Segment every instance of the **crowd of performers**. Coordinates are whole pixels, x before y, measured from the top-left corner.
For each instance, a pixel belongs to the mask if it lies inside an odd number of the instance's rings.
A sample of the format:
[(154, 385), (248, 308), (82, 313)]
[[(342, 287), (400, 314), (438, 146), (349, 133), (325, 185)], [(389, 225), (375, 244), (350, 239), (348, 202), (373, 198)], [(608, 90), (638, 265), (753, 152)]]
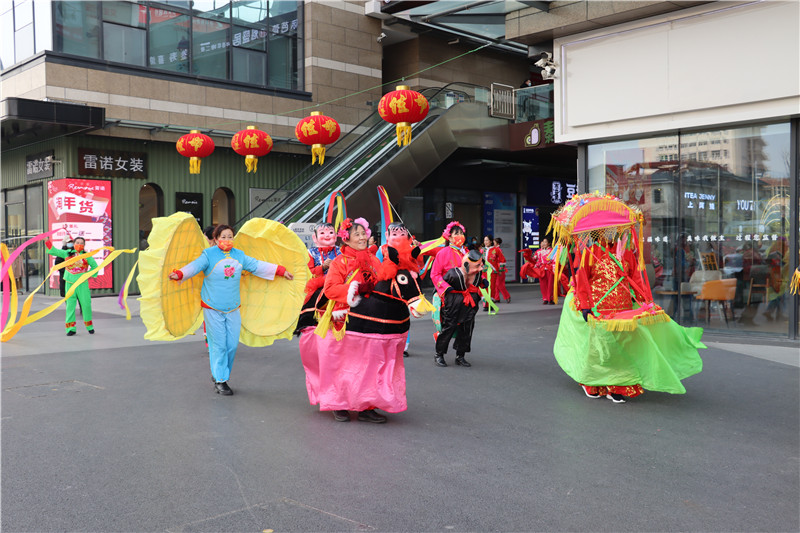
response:
[[(386, 227), (382, 245), (378, 245), (366, 220), (345, 218), (337, 225), (329, 222), (317, 224), (313, 231), (313, 246), (308, 249), (307, 274), (295, 283), (303, 282), (304, 301), (293, 329), (298, 338), (309, 401), (341, 422), (349, 422), (353, 411), (360, 422), (383, 423), (389, 418), (383, 413), (400, 413), (407, 408), (404, 357), (407, 353), (411, 317), (431, 311), (435, 327), (433, 351), (435, 366), (448, 367), (445, 357), (452, 342), (456, 365), (467, 368), (476, 316), (482, 301), (487, 305), (511, 298), (505, 287), (506, 260), (500, 248), (501, 239), (486, 235), (483, 248), (465, 248), (465, 227), (454, 220), (442, 232), (442, 245), (421, 252), (420, 244), (400, 221)], [(538, 251), (524, 250), (521, 276), (539, 278), (543, 305), (550, 305), (566, 294), (554, 349), (555, 360), (589, 398), (607, 398), (618, 404), (643, 393), (645, 389), (679, 394), (686, 392), (680, 380), (701, 371), (702, 328), (685, 328), (675, 323), (653, 301), (642, 265), (635, 226), (642, 216), (612, 196), (585, 195), (573, 199), (555, 214), (557, 247), (544, 238)], [(227, 396), (234, 394), (228, 383), (242, 331), (240, 280), (247, 273), (265, 280), (294, 280), (295, 274), (282, 265), (256, 259), (233, 245), (234, 229), (223, 224), (205, 231), (208, 244), (192, 261), (164, 275), (177, 284), (203, 273), (200, 297), (214, 392)], [(94, 334), (88, 285), (81, 286), (67, 302), (66, 335), (75, 335), (75, 306), (80, 303), (87, 331)], [(63, 275), (68, 288), (77, 277), (97, 267), (92, 258), (72, 263)], [(56, 250), (48, 240), (47, 252), (63, 259), (83, 251), (84, 241), (80, 237)], [(419, 287), (421, 276), (428, 272), (434, 289), (432, 306)]]

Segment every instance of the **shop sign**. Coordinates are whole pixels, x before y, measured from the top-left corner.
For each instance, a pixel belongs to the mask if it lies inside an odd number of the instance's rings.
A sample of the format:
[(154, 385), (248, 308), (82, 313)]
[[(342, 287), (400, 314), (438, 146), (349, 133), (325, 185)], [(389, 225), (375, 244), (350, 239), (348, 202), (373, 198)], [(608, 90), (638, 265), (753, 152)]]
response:
[(533, 204), (542, 206), (549, 205), (561, 205), (574, 196), (577, 192), (577, 183), (560, 180), (532, 178), (528, 180), (528, 202)]
[(716, 194), (698, 193), (686, 191), (684, 194), (684, 199), (689, 201), (685, 204), (687, 209), (712, 210), (716, 210)]
[(491, 234), (495, 237), (501, 237), (503, 241), (501, 249), (507, 261), (506, 279), (516, 279), (518, 254), (516, 253), (517, 231), (517, 203), (516, 194), (512, 193), (490, 192), (484, 192), (483, 206), (485, 234)]
[(203, 215), (203, 193), (181, 192), (176, 192), (175, 212), (186, 212), (194, 216), (201, 228), (203, 227), (202, 219)]
[[(52, 245), (60, 247), (63, 237), (74, 238), (81, 237), (85, 239), (87, 251), (95, 250), (105, 246), (113, 246), (112, 204), (111, 182), (106, 180), (82, 179), (67, 178), (48, 182), (48, 223), (50, 230), (60, 230), (51, 237)], [(88, 279), (89, 287), (94, 289), (105, 288), (113, 288), (113, 270), (110, 266), (100, 270), (98, 277)], [(50, 288), (58, 289), (60, 271), (50, 279)], [(103, 250), (93, 256), (98, 264), (111, 252)], [(48, 256), (51, 268), (55, 262), (54, 256)]]
[(52, 161), (54, 157), (54, 151), (53, 150), (32, 155), (26, 157), (26, 166), (25, 173), (27, 181), (33, 181), (54, 176)]
[(118, 151), (100, 149), (78, 148), (78, 173), (82, 175), (109, 177), (121, 177), (147, 179), (146, 153)]
[(537, 121), (509, 124), (510, 136), (510, 146), (511, 150), (536, 149), (555, 146), (554, 123), (553, 119), (542, 119)]
[(522, 248), (539, 248), (539, 220), (538, 211), (535, 207), (527, 206), (522, 206), (522, 227), (521, 231), (522, 239)]
[(277, 189), (263, 188), (249, 188), (249, 206), (251, 212), (258, 208), (257, 212), (251, 215), (263, 218), (269, 211), (280, 203), (288, 195), (288, 191), (281, 191), (276, 193)]
[(295, 233), (308, 248), (315, 246), (312, 236), (316, 223), (303, 223), (295, 222), (289, 224), (287, 227)]

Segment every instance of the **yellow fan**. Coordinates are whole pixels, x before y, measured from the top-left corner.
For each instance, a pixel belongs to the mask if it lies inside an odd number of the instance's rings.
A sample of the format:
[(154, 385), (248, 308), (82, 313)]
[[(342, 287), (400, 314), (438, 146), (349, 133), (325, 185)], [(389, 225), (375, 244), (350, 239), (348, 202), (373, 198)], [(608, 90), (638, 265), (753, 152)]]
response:
[(307, 248), (296, 234), (278, 222), (261, 218), (250, 219), (239, 231), (234, 240), (234, 246), (253, 258), (283, 266), (294, 275), (294, 279), (290, 281), (278, 276), (271, 282), (250, 274), (242, 276), (241, 285), (241, 304), (242, 326), (239, 342), (253, 347), (266, 346), (281, 338), (290, 339), (294, 331), (305, 296), (304, 288), (311, 274), (307, 266), (308, 258)]
[(172, 270), (180, 268), (199, 257), (208, 244), (195, 218), (187, 213), (180, 212), (172, 215), (153, 219), (153, 228), (148, 238), (148, 249), (139, 253), (139, 273), (136, 279), (141, 292), (140, 303), (140, 315), (147, 329), (144, 339), (166, 341), (176, 340), (195, 332), (203, 322), (200, 293), (204, 277), (202, 273), (181, 282), (172, 281), (168, 277)]

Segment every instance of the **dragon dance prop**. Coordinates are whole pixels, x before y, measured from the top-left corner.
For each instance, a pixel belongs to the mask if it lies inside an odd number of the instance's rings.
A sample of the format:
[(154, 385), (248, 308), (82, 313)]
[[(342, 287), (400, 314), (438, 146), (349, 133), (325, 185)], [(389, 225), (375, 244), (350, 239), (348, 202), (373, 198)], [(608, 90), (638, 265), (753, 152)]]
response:
[[(105, 246), (70, 258), (52, 267), (48, 274), (38, 287), (30, 293), (23, 303), (19, 319), (16, 318), (17, 302), (16, 289), (12, 292), (10, 305), (11, 315), (0, 335), (0, 341), (5, 342), (11, 340), (23, 326), (31, 324), (55, 311), (58, 307), (72, 296), (80, 285), (84, 283), (102, 269), (109, 265), (122, 253), (135, 253), (136, 249), (115, 250), (112, 246)], [(81, 275), (72, 285), (63, 298), (40, 311), (30, 314), (34, 296), (45, 284), (55, 272), (94, 255), (102, 250), (110, 252), (97, 267)], [(55, 230), (41, 235), (28, 241), (16, 251), (31, 243), (51, 235), (60, 230)], [(9, 260), (4, 260), (3, 276), (7, 275), (6, 266), (10, 265)], [(11, 254), (8, 259), (13, 261), (15, 255)], [(7, 301), (4, 293), (4, 309)]]
[[(589, 321), (592, 326), (601, 327), (609, 331), (631, 331), (639, 324), (651, 324), (670, 320), (662, 308), (654, 303), (646, 275), (643, 252), (643, 231), (644, 217), (637, 208), (629, 206), (611, 194), (588, 193), (574, 196), (553, 214), (548, 231), (553, 231), (554, 247), (549, 257), (556, 262), (555, 280), (560, 279), (565, 267), (592, 265), (598, 250), (607, 253), (618, 262), (627, 249), (638, 255), (638, 268), (642, 277), (642, 283), (621, 274), (617, 284), (625, 279), (648, 299), (641, 303), (638, 308), (619, 312), (612, 316), (604, 316), (599, 320)], [(554, 301), (558, 301), (558, 283), (554, 283)], [(616, 246), (609, 250), (603, 243), (616, 242)], [(598, 317), (596, 304), (592, 313)], [(609, 291), (615, 289), (616, 283)]]
[[(208, 244), (194, 217), (187, 213), (176, 213), (170, 216), (153, 219), (153, 229), (148, 239), (148, 249), (140, 253), (138, 282), (141, 293), (140, 304), (140, 315), (147, 329), (145, 339), (163, 341), (176, 340), (194, 333), (203, 323), (201, 303), (202, 273), (178, 283), (169, 279), (169, 274), (196, 259)], [(262, 218), (254, 218), (245, 223), (234, 238), (234, 246), (253, 258), (282, 265), (295, 276), (293, 280), (279, 283), (270, 282), (251, 275), (243, 276), (240, 286), (242, 326), (239, 341), (251, 347), (269, 346), (277, 339), (291, 339), (305, 295), (304, 288), (310, 276), (307, 249), (298, 236), (280, 223)]]

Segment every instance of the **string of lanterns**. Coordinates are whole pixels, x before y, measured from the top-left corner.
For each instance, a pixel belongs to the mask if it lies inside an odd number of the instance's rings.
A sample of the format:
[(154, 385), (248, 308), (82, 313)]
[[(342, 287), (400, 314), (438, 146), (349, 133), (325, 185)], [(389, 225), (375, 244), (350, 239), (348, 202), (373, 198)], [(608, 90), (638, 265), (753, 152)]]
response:
[[(395, 90), (383, 96), (378, 107), (379, 114), (384, 121), (396, 124), (397, 146), (406, 146), (411, 140), (411, 125), (424, 119), (427, 115), (430, 105), (424, 95), (401, 84)], [(336, 120), (314, 110), (310, 115), (299, 121), (295, 128), (296, 138), (304, 144), (311, 146), (312, 164), (323, 164), (327, 145), (337, 141), (341, 133), (340, 125)], [(272, 150), (273, 142), (269, 134), (249, 125), (247, 128), (236, 133), (231, 140), (231, 146), (237, 154), (245, 156), (246, 171), (256, 173), (258, 158), (266, 155)], [(176, 142), (176, 149), (181, 155), (190, 158), (190, 174), (199, 174), (202, 158), (209, 156), (214, 150), (215, 146), (212, 139), (198, 130), (193, 130), (188, 134), (184, 135)]]

